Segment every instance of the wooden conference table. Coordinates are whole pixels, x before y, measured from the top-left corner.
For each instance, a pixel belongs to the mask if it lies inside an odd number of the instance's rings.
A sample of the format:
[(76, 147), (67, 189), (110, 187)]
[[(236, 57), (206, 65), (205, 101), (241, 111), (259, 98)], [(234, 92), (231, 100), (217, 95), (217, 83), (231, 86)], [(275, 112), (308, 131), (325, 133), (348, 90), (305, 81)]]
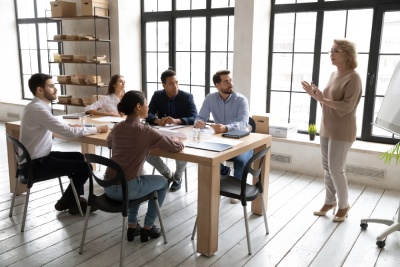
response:
[[(249, 150), (259, 151), (271, 145), (272, 139), (270, 135), (253, 133), (240, 139), (241, 143), (235, 145), (231, 148), (222, 152), (215, 152), (191, 148), (186, 147), (184, 150), (178, 153), (172, 153), (156, 150), (152, 151), (151, 154), (178, 160), (197, 163), (198, 165), (198, 227), (197, 252), (206, 256), (211, 256), (218, 251), (218, 235), (220, 195), (219, 196), (220, 184), (220, 163), (232, 158)], [(252, 212), (262, 216), (261, 200), (267, 207), (269, 177), (270, 155), (270, 149), (263, 164), (262, 173), (262, 178), (264, 186), (264, 199), (258, 198), (252, 205)], [(78, 138), (73, 140), (81, 143), (82, 153), (94, 153), (96, 146), (106, 146), (106, 138), (108, 133), (93, 135)], [(8, 159), (10, 186), (11, 191), (15, 180), (16, 163), (13, 146), (7, 142)], [(15, 122), (8, 122), (5, 124), (6, 128), (6, 133), (19, 140), (20, 121)], [(188, 139), (183, 139), (183, 143), (191, 143), (192, 127), (188, 126), (178, 130), (187, 134)], [(200, 141), (205, 141), (211, 138), (220, 137), (222, 134), (203, 134)], [(92, 120), (97, 116), (87, 117), (86, 123), (103, 124), (100, 122)], [(80, 120), (63, 120), (69, 123), (76, 124)], [(24, 187), (20, 186), (18, 190), (19, 193), (27, 191)], [(56, 137), (66, 139), (60, 136)]]

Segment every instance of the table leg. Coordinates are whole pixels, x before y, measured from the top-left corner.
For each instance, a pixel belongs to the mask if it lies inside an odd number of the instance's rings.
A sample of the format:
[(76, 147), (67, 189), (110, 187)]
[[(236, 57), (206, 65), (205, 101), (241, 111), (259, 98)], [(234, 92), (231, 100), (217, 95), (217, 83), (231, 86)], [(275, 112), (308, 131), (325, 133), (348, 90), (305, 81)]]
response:
[[(95, 148), (96, 146), (91, 144), (81, 143), (81, 151), (83, 154), (88, 153), (95, 154)], [(96, 170), (96, 165), (94, 164), (92, 164), (93, 170)]]
[(206, 256), (212, 256), (218, 249), (218, 236), (219, 214), (220, 190), (220, 169), (219, 164), (212, 166), (198, 165), (198, 209), (197, 218), (198, 222), (197, 227), (197, 252)]
[[(261, 180), (263, 185), (264, 193), (264, 199), (262, 200), (260, 194), (257, 199), (252, 202), (251, 209), (252, 213), (259, 215), (262, 215), (262, 208), (261, 201), (264, 201), (265, 207), (267, 211), (268, 197), (269, 178), (270, 166), (270, 160), (271, 150), (270, 148), (268, 152), (266, 155), (265, 159), (263, 163), (261, 174)], [(255, 149), (254, 150), (254, 154), (258, 152), (267, 147), (268, 146), (264, 145)], [(253, 178), (253, 184), (257, 183), (257, 179)]]

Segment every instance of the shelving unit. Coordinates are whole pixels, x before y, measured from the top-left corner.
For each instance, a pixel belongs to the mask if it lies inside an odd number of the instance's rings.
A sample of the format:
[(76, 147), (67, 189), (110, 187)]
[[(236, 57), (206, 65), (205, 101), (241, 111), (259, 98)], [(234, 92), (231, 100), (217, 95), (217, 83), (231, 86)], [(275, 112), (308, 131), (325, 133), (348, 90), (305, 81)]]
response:
[[(94, 16), (55, 17), (47, 17), (47, 21), (58, 21), (58, 33), (63, 35), (74, 36), (74, 39), (54, 39), (54, 36), (49, 36), (49, 31), (47, 28), (47, 43), (49, 70), (49, 74), (53, 75), (51, 66), (54, 64), (59, 64), (59, 75), (71, 75), (84, 74), (96, 77), (96, 83), (85, 84), (87, 83), (55, 83), (60, 85), (61, 94), (64, 95), (71, 91), (70, 87), (81, 87), (89, 93), (84, 97), (90, 97), (95, 94), (98, 100), (99, 89), (108, 87), (108, 82), (111, 77), (111, 49), (110, 26), (110, 17), (94, 15)], [(70, 54), (77, 55), (75, 50), (81, 50), (83, 46), (91, 55), (85, 55), (88, 60), (75, 62), (65, 61), (55, 61), (52, 54), (55, 51), (53, 43), (58, 43), (58, 54), (64, 55), (66, 52), (66, 44), (72, 44), (72, 51), (66, 53)], [(85, 35), (77, 34), (73, 32), (64, 32), (65, 28), (64, 25), (65, 21), (77, 21), (82, 22), (82, 29), (91, 25), (86, 22), (92, 22), (91, 32)], [(58, 104), (65, 105), (65, 112), (68, 113), (67, 106), (80, 106), (84, 107), (86, 105), (80, 105), (68, 103), (57, 103), (52, 104)], [(87, 66), (85, 73), (78, 73), (78, 67), (70, 67), (79, 65)], [(98, 61), (96, 57), (106, 55), (105, 62)], [(98, 27), (100, 23), (106, 25), (106, 29)], [(95, 88), (95, 92), (90, 92), (88, 87)], [(95, 56), (96, 60), (92, 62), (91, 56)], [(101, 83), (97, 78), (101, 73)], [(74, 28), (70, 24), (68, 28)]]

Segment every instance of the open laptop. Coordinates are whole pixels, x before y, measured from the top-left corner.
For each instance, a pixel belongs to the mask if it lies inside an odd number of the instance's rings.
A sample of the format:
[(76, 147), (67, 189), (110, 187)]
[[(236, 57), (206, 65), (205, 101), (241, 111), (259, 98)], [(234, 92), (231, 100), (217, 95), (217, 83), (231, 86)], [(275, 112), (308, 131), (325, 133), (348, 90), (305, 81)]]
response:
[(212, 142), (200, 142), (196, 143), (191, 143), (184, 145), (187, 147), (211, 151), (220, 152), (224, 151), (233, 147), (233, 145), (229, 144), (220, 143)]

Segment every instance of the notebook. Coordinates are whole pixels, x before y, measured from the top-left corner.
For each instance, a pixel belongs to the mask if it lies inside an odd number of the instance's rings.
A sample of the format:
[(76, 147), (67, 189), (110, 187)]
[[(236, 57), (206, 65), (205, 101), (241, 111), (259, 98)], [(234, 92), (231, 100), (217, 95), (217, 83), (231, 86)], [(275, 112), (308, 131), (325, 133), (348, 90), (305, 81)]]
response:
[(234, 130), (232, 131), (227, 132), (221, 135), (224, 137), (233, 138), (234, 138), (238, 139), (248, 135), (251, 133), (248, 131), (238, 130)]
[(209, 142), (199, 142), (197, 143), (192, 143), (186, 144), (186, 147), (194, 148), (199, 149), (207, 150), (212, 151), (221, 152), (233, 147), (233, 145), (221, 143)]

